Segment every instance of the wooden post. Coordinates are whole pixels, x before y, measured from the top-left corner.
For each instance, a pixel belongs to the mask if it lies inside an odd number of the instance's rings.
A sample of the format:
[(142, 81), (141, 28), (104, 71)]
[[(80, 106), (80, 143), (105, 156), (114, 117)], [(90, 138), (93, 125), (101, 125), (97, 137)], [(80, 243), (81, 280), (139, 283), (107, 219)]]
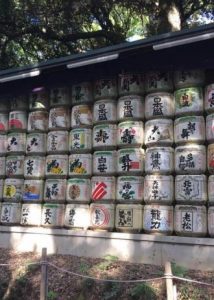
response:
[[(173, 298), (174, 291), (173, 293), (173, 282), (172, 278), (166, 278), (166, 284), (167, 296), (167, 300), (173, 300), (174, 296)], [(165, 275), (172, 276), (171, 264), (170, 262), (166, 262), (165, 265)]]
[(40, 300), (47, 300), (48, 282), (47, 263), (46, 265), (47, 259), (47, 248), (42, 248), (42, 254), (41, 261), (42, 259), (41, 270), (41, 277), (40, 294)]

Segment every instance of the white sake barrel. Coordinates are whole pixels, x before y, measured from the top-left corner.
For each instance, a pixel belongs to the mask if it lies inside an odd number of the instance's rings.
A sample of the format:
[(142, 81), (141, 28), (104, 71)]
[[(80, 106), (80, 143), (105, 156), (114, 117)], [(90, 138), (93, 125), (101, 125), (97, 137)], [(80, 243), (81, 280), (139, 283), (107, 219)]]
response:
[(203, 114), (203, 91), (201, 87), (187, 87), (189, 88), (184, 88), (176, 90), (175, 91), (174, 96), (175, 94), (175, 114), (176, 116), (181, 115), (199, 114)]
[(119, 176), (117, 179), (116, 194), (116, 198), (117, 202), (122, 203), (129, 203), (142, 202), (143, 198), (144, 188), (144, 178), (141, 176)]
[(9, 118), (8, 113), (1, 113), (0, 111), (0, 132), (7, 132), (8, 130), (8, 124)]
[(80, 178), (76, 178), (78, 177), (74, 178), (71, 178), (67, 180), (66, 197), (66, 202), (84, 203), (88, 203), (90, 202), (91, 188), (91, 184), (90, 179)]
[[(24, 173), (24, 156), (22, 155), (11, 155), (6, 157), (6, 161), (6, 162), (2, 160), (1, 162), (1, 159), (5, 159), (5, 158), (2, 157), (0, 158), (0, 165), (3, 164), (1, 165), (5, 164), (5, 173), (7, 177), (16, 178), (18, 178), (23, 177)], [(2, 168), (0, 166), (0, 173)], [(4, 167), (3, 168), (4, 170)]]
[(38, 133), (35, 132), (27, 134), (26, 147), (26, 154), (29, 155), (34, 154), (38, 154), (45, 155), (46, 154), (46, 150), (47, 146), (46, 147), (47, 141), (47, 135), (44, 133)]
[(23, 132), (27, 130), (27, 112), (25, 111), (11, 111), (9, 114), (9, 131), (23, 131)]
[(116, 167), (117, 155), (117, 151), (95, 151), (93, 155), (93, 174), (96, 175), (101, 175), (105, 176), (109, 175), (113, 175), (117, 172)]
[(152, 147), (146, 149), (145, 158), (145, 172), (149, 174), (169, 174), (173, 172), (174, 170), (174, 149), (170, 147)]
[(154, 93), (148, 94), (145, 98), (145, 119), (150, 120), (148, 119), (165, 118), (174, 118), (175, 103), (173, 94), (161, 92), (156, 92), (158, 93)]
[(174, 230), (177, 235), (185, 236), (198, 237), (202, 237), (207, 235), (207, 210), (205, 206), (185, 205), (177, 205), (175, 206), (174, 217)]
[(173, 89), (173, 85), (171, 73), (167, 72), (157, 71), (151, 71), (146, 74), (145, 81), (146, 93), (156, 92), (163, 91), (172, 91)]
[(72, 107), (71, 116), (71, 126), (72, 128), (87, 127), (92, 127), (92, 111), (90, 106), (88, 105), (76, 105)]
[(64, 224), (64, 220), (65, 206), (64, 204), (46, 203), (42, 206), (42, 216), (41, 225), (45, 227), (62, 227)]
[(15, 202), (21, 202), (23, 198), (24, 180), (25, 179), (10, 178), (6, 178), (4, 182), (4, 188), (3, 197), (4, 201)]
[(25, 179), (40, 179), (44, 178), (45, 174), (45, 156), (25, 156), (24, 163), (24, 175)]
[(26, 226), (40, 226), (41, 224), (41, 216), (42, 208), (41, 204), (30, 203), (24, 203), (26, 204), (22, 204), (21, 217), (21, 219), (20, 224)]
[(29, 110), (33, 111), (34, 110), (48, 110), (49, 106), (49, 94), (48, 90), (44, 87), (35, 87), (31, 92), (29, 96)]
[(2, 133), (0, 133), (0, 156), (5, 155), (7, 151), (7, 135)]
[(1, 224), (4, 225), (16, 225), (20, 224), (21, 214), (21, 203), (12, 203), (4, 202), (3, 204), (2, 202), (1, 215)]
[(117, 141), (118, 147), (142, 147), (144, 140), (144, 133), (143, 122), (141, 121), (126, 121), (118, 124)]
[(12, 95), (8, 95), (7, 94), (3, 95), (0, 95), (0, 110), (1, 114), (3, 112), (8, 112), (10, 109), (10, 102), (12, 97), (10, 96)]
[(53, 178), (51, 177), (58, 178), (66, 178), (68, 174), (68, 155), (50, 155), (46, 156), (45, 177), (46, 176), (48, 178)]
[(143, 149), (139, 148), (125, 148), (127, 149), (122, 149), (118, 150), (117, 163), (117, 170), (118, 174), (125, 175), (142, 175), (142, 174), (144, 170), (144, 164), (145, 154)]
[(69, 88), (64, 86), (65, 87), (57, 87), (51, 88), (50, 93), (50, 106), (53, 107), (64, 106), (68, 107), (71, 106), (70, 92)]
[(93, 128), (93, 135), (92, 139), (93, 143), (93, 148), (98, 150), (99, 149), (104, 149), (102, 150), (109, 149), (115, 149), (117, 145), (117, 125), (115, 124), (98, 124), (100, 125), (95, 125)]
[(169, 175), (146, 175), (144, 181), (144, 199), (145, 203), (150, 204), (156, 203), (158, 204), (169, 205), (173, 203), (174, 199), (174, 180), (173, 176)]
[(143, 227), (143, 205), (139, 204), (118, 204), (117, 206), (116, 204), (115, 223), (116, 231), (119, 231), (131, 233), (139, 233), (142, 231)]
[(90, 154), (71, 154), (69, 157), (69, 168), (68, 173), (69, 171), (69, 177), (88, 177), (92, 176), (92, 155)]
[(45, 181), (44, 194), (44, 201), (47, 202), (65, 202), (66, 194), (66, 183), (67, 185), (66, 179), (48, 179)]
[(23, 201), (26, 202), (32, 203), (35, 202), (40, 202), (44, 199), (43, 198), (44, 182), (45, 181), (36, 179), (34, 180), (29, 179), (24, 181), (24, 182)]
[(201, 86), (204, 84), (205, 76), (204, 71), (200, 70), (180, 70), (174, 72), (174, 84), (175, 88), (182, 88), (192, 86)]
[(66, 107), (57, 107), (50, 109), (49, 116), (49, 121), (48, 126), (49, 130), (68, 130), (70, 127), (70, 110)]
[(4, 178), (6, 174), (6, 157), (2, 156), (4, 157), (0, 157), (0, 178)]
[(98, 229), (103, 230), (112, 231), (115, 225), (115, 205), (113, 204), (106, 204), (102, 203), (102, 204), (93, 203), (91, 204), (90, 205), (90, 227), (93, 229)]
[(117, 109), (117, 117), (118, 121), (133, 120), (140, 120), (144, 119), (144, 106), (143, 99), (141, 96), (135, 95), (127, 95), (129, 96), (124, 96), (119, 98), (118, 100)]
[(172, 145), (174, 141), (173, 132), (173, 121), (169, 119), (153, 119), (155, 120), (150, 120), (145, 123), (145, 144), (147, 147), (150, 146), (158, 145), (162, 146), (166, 145), (170, 146)]
[(93, 96), (92, 83), (90, 82), (82, 82), (80, 83), (79, 83), (72, 85), (72, 105), (74, 105), (84, 103), (91, 103), (93, 100)]
[(90, 152), (92, 149), (92, 129), (86, 128), (75, 128), (70, 131), (69, 138), (69, 150), (72, 152)]
[(65, 227), (74, 228), (80, 228), (85, 230), (89, 227), (90, 223), (89, 205), (79, 204), (67, 204), (66, 207), (65, 214), (65, 218), (64, 223)]
[(208, 179), (208, 195), (209, 205), (213, 205), (214, 203), (214, 175), (210, 175)]
[(117, 120), (117, 102), (114, 100), (108, 99), (104, 99), (102, 100), (96, 101), (93, 106), (93, 120), (94, 124), (101, 123), (115, 123)]
[(0, 200), (4, 199), (3, 198), (4, 182), (4, 180), (2, 179), (0, 179)]
[(10, 108), (12, 111), (15, 110), (22, 110), (27, 111), (28, 109), (28, 96), (27, 94), (23, 94), (19, 93), (20, 94), (15, 94), (10, 100)]
[(10, 132), (12, 133), (8, 133), (7, 138), (7, 153), (15, 153), (20, 154), (25, 153), (26, 147), (26, 133), (16, 132)]
[(106, 202), (111, 202), (115, 201), (115, 196), (116, 184), (115, 177), (112, 176), (104, 177), (93, 176), (91, 179), (91, 197), (92, 201), (97, 202), (103, 202), (108, 201)]
[(191, 175), (187, 174), (189, 175), (177, 175), (175, 178), (175, 198), (177, 203), (185, 204), (193, 204), (197, 205), (206, 204), (207, 198), (207, 177), (204, 175)]
[(207, 115), (206, 120), (206, 139), (208, 142), (209, 143), (213, 143), (214, 141), (214, 114), (209, 114), (211, 115)]
[(209, 207), (208, 210), (208, 232), (210, 237), (214, 237), (214, 207)]
[(145, 233), (153, 233), (167, 235), (171, 235), (173, 231), (173, 206), (169, 206), (163, 205), (154, 204), (152, 205), (145, 205), (144, 207), (143, 220), (143, 229)]
[(60, 131), (50, 131), (47, 136), (47, 153), (54, 154), (58, 153), (59, 154), (68, 153), (69, 147), (69, 141), (68, 131), (62, 130), (58, 130)]
[(175, 120), (174, 125), (174, 132), (175, 142), (176, 144), (191, 143), (204, 143), (205, 139), (205, 124), (204, 117), (202, 116), (185, 116), (187, 117), (182, 117)]
[(175, 148), (175, 172), (178, 174), (201, 174), (205, 172), (206, 170), (206, 147), (203, 145), (198, 145), (192, 144), (190, 145), (180, 146)]
[(208, 85), (205, 87), (204, 104), (205, 110), (207, 113), (214, 113), (214, 83), (212, 83)]
[(28, 114), (28, 124), (27, 128), (28, 132), (46, 132), (48, 129), (48, 112), (46, 111), (33, 111)]
[(106, 77), (108, 78), (103, 78), (95, 80), (94, 85), (94, 98), (95, 100), (104, 99), (116, 99), (118, 94), (117, 85), (117, 81), (116, 77)]
[(121, 73), (120, 75), (119, 73), (118, 88), (119, 94), (120, 96), (132, 94), (139, 95), (137, 94), (141, 95), (144, 94), (145, 85), (144, 81), (144, 77), (143, 74), (137, 73)]

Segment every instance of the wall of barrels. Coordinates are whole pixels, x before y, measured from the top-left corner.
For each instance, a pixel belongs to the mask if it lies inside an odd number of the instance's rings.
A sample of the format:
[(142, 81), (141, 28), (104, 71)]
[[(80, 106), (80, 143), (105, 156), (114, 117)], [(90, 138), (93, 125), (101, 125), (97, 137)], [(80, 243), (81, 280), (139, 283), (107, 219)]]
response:
[(161, 72), (149, 72), (144, 75), (137, 73), (123, 73), (111, 78), (101, 78), (92, 82), (81, 82), (70, 87), (57, 86), (53, 88), (35, 87), (29, 94), (1, 95), (0, 104), (0, 225), (40, 226), (58, 228), (104, 230), (137, 233), (143, 232), (169, 235), (194, 236), (214, 236), (214, 83), (208, 81), (203, 70), (190, 70), (189, 71)]

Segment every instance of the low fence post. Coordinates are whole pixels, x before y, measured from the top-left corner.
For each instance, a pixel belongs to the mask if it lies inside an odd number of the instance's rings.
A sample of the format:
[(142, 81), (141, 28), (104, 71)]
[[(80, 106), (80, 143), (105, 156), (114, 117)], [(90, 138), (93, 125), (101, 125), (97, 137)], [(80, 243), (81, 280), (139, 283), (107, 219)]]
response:
[(41, 277), (40, 294), (40, 300), (47, 300), (48, 285), (48, 281), (47, 264), (47, 248), (42, 248), (42, 254), (41, 261), (42, 259), (41, 268)]
[(166, 284), (167, 296), (167, 300), (173, 300), (174, 296), (173, 298), (174, 291), (173, 293), (173, 282), (172, 278), (170, 278), (171, 275), (172, 277), (171, 262), (166, 262), (165, 265), (165, 275), (168, 276), (166, 279)]

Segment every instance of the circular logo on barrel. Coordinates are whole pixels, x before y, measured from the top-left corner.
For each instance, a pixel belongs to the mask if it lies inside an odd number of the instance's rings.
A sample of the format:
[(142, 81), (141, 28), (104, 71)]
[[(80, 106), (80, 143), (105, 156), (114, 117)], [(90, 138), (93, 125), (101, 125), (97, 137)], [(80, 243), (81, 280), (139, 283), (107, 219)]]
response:
[(92, 224), (98, 227), (103, 227), (108, 225), (109, 223), (110, 217), (110, 213), (108, 209), (104, 206), (94, 206), (92, 211), (91, 218)]

